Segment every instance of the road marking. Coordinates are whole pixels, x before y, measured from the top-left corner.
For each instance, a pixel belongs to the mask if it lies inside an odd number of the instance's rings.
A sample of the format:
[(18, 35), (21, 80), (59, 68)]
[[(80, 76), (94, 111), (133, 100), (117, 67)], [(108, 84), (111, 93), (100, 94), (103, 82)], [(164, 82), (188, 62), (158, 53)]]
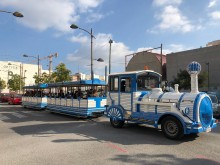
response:
[(4, 116), (0, 114), (0, 120), (8, 120), (9, 118), (10, 117)]
[(24, 118), (27, 117), (23, 115), (18, 113), (12, 113), (13, 116), (20, 118)]
[(109, 147), (113, 148), (121, 152), (126, 153), (127, 153), (127, 151), (118, 146), (114, 144), (109, 142), (110, 143), (106, 143), (108, 146)]

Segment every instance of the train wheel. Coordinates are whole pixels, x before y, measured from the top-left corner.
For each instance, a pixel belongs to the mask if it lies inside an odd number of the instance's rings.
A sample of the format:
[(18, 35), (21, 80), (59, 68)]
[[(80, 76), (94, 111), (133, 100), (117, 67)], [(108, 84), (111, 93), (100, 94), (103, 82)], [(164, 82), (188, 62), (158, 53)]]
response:
[(168, 117), (167, 117), (162, 120), (161, 127), (164, 134), (167, 138), (172, 139), (180, 139), (182, 138), (184, 134), (183, 129), (183, 127), (179, 120), (174, 117), (170, 116)]
[(108, 116), (109, 118), (110, 116), (110, 121), (111, 125), (115, 128), (119, 128), (123, 127), (124, 123), (125, 122), (123, 117), (122, 110), (118, 107), (110, 107), (107, 114)]

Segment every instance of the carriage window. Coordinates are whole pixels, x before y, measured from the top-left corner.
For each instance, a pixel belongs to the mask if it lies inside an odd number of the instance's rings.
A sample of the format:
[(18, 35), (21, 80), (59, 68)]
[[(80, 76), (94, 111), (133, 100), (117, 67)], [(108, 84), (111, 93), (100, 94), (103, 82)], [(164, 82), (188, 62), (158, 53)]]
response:
[(123, 92), (130, 92), (131, 90), (131, 78), (122, 78), (121, 81), (120, 91)]
[(148, 74), (140, 75), (138, 76), (137, 81), (137, 90), (151, 90), (153, 88), (158, 88), (159, 86), (159, 76), (151, 73), (146, 73)]
[(110, 77), (110, 91), (118, 91), (118, 77)]

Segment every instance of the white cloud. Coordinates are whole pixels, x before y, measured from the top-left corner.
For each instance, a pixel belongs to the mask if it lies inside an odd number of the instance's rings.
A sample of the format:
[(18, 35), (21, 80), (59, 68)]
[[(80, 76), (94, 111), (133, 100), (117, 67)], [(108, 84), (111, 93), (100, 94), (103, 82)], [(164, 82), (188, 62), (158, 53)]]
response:
[(69, 39), (71, 40), (69, 41), (76, 42), (83, 44), (87, 43), (89, 40), (90, 39), (86, 36), (85, 36), (81, 33), (77, 36), (73, 36)]
[(211, 18), (217, 20), (219, 20), (220, 18), (220, 11), (215, 11), (211, 13), (210, 14)]
[[(104, 69), (105, 65), (108, 65), (109, 61), (109, 39), (113, 37), (109, 34), (102, 34), (100, 33), (95, 36), (97, 38), (93, 40), (93, 59), (96, 59), (101, 58), (105, 61), (104, 63), (95, 61), (93, 63), (94, 73), (104, 75)], [(80, 70), (82, 70), (88, 74), (90, 73), (90, 66), (89, 66), (91, 62), (91, 56), (90, 52), (91, 48), (89, 37), (84, 44), (83, 43), (79, 49), (75, 52), (67, 56), (67, 60), (70, 62), (73, 62), (80, 65)], [(132, 52), (125, 44), (121, 42), (117, 42), (113, 41), (112, 45), (111, 54), (111, 67), (112, 72), (124, 71), (125, 65), (125, 55), (131, 54)], [(74, 42), (79, 42), (79, 40), (84, 36), (80, 36), (78, 40), (75, 38)]]
[(161, 15), (157, 16), (157, 18), (161, 20), (161, 22), (158, 27), (163, 30), (167, 29), (171, 30), (175, 32), (177, 31), (184, 32), (189, 32), (195, 29), (196, 27), (190, 23), (190, 21), (183, 15), (181, 13), (178, 8), (171, 6), (166, 6), (163, 11)]
[(217, 2), (217, 0), (210, 0), (208, 7), (210, 8), (215, 6)]
[(96, 22), (102, 19), (103, 17), (104, 19), (104, 15), (99, 13), (91, 13), (87, 18), (86, 22), (91, 23), (92, 22)]
[(155, 6), (159, 6), (172, 5), (180, 5), (182, 2), (182, 0), (154, 0), (153, 3)]
[(100, 5), (103, 1), (104, 0), (48, 0), (43, 0), (39, 1), (33, 0), (21, 0), (23, 1), (17, 0), (10, 1), (6, 0), (1, 0), (0, 5), (12, 8), (14, 8), (19, 11), (24, 15), (24, 18), (20, 19), (19, 22), (24, 25), (31, 28), (36, 29), (40, 31), (47, 30), (48, 28), (52, 28), (58, 31), (63, 32), (69, 31), (72, 30), (68, 27), (74, 22), (76, 22), (79, 20), (81, 12), (89, 12), (89, 9), (92, 9)]

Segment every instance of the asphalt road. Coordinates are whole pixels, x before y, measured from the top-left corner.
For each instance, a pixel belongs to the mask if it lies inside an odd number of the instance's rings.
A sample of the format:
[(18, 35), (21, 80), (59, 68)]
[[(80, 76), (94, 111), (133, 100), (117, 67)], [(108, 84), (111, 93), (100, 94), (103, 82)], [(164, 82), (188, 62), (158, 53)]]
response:
[(55, 114), (45, 111), (41, 111), (25, 109), (20, 106), (16, 106), (4, 104), (0, 104), (0, 165), (39, 165), (88, 165), (128, 164), (149, 165), (163, 165), (167, 164), (172, 165), (220, 165), (220, 125), (210, 133), (202, 133), (197, 135), (189, 135), (178, 141), (170, 140), (164, 137), (161, 131), (153, 128), (132, 124), (125, 125), (122, 129), (116, 129), (111, 126), (108, 119), (103, 117), (92, 119), (79, 119), (63, 115)]

